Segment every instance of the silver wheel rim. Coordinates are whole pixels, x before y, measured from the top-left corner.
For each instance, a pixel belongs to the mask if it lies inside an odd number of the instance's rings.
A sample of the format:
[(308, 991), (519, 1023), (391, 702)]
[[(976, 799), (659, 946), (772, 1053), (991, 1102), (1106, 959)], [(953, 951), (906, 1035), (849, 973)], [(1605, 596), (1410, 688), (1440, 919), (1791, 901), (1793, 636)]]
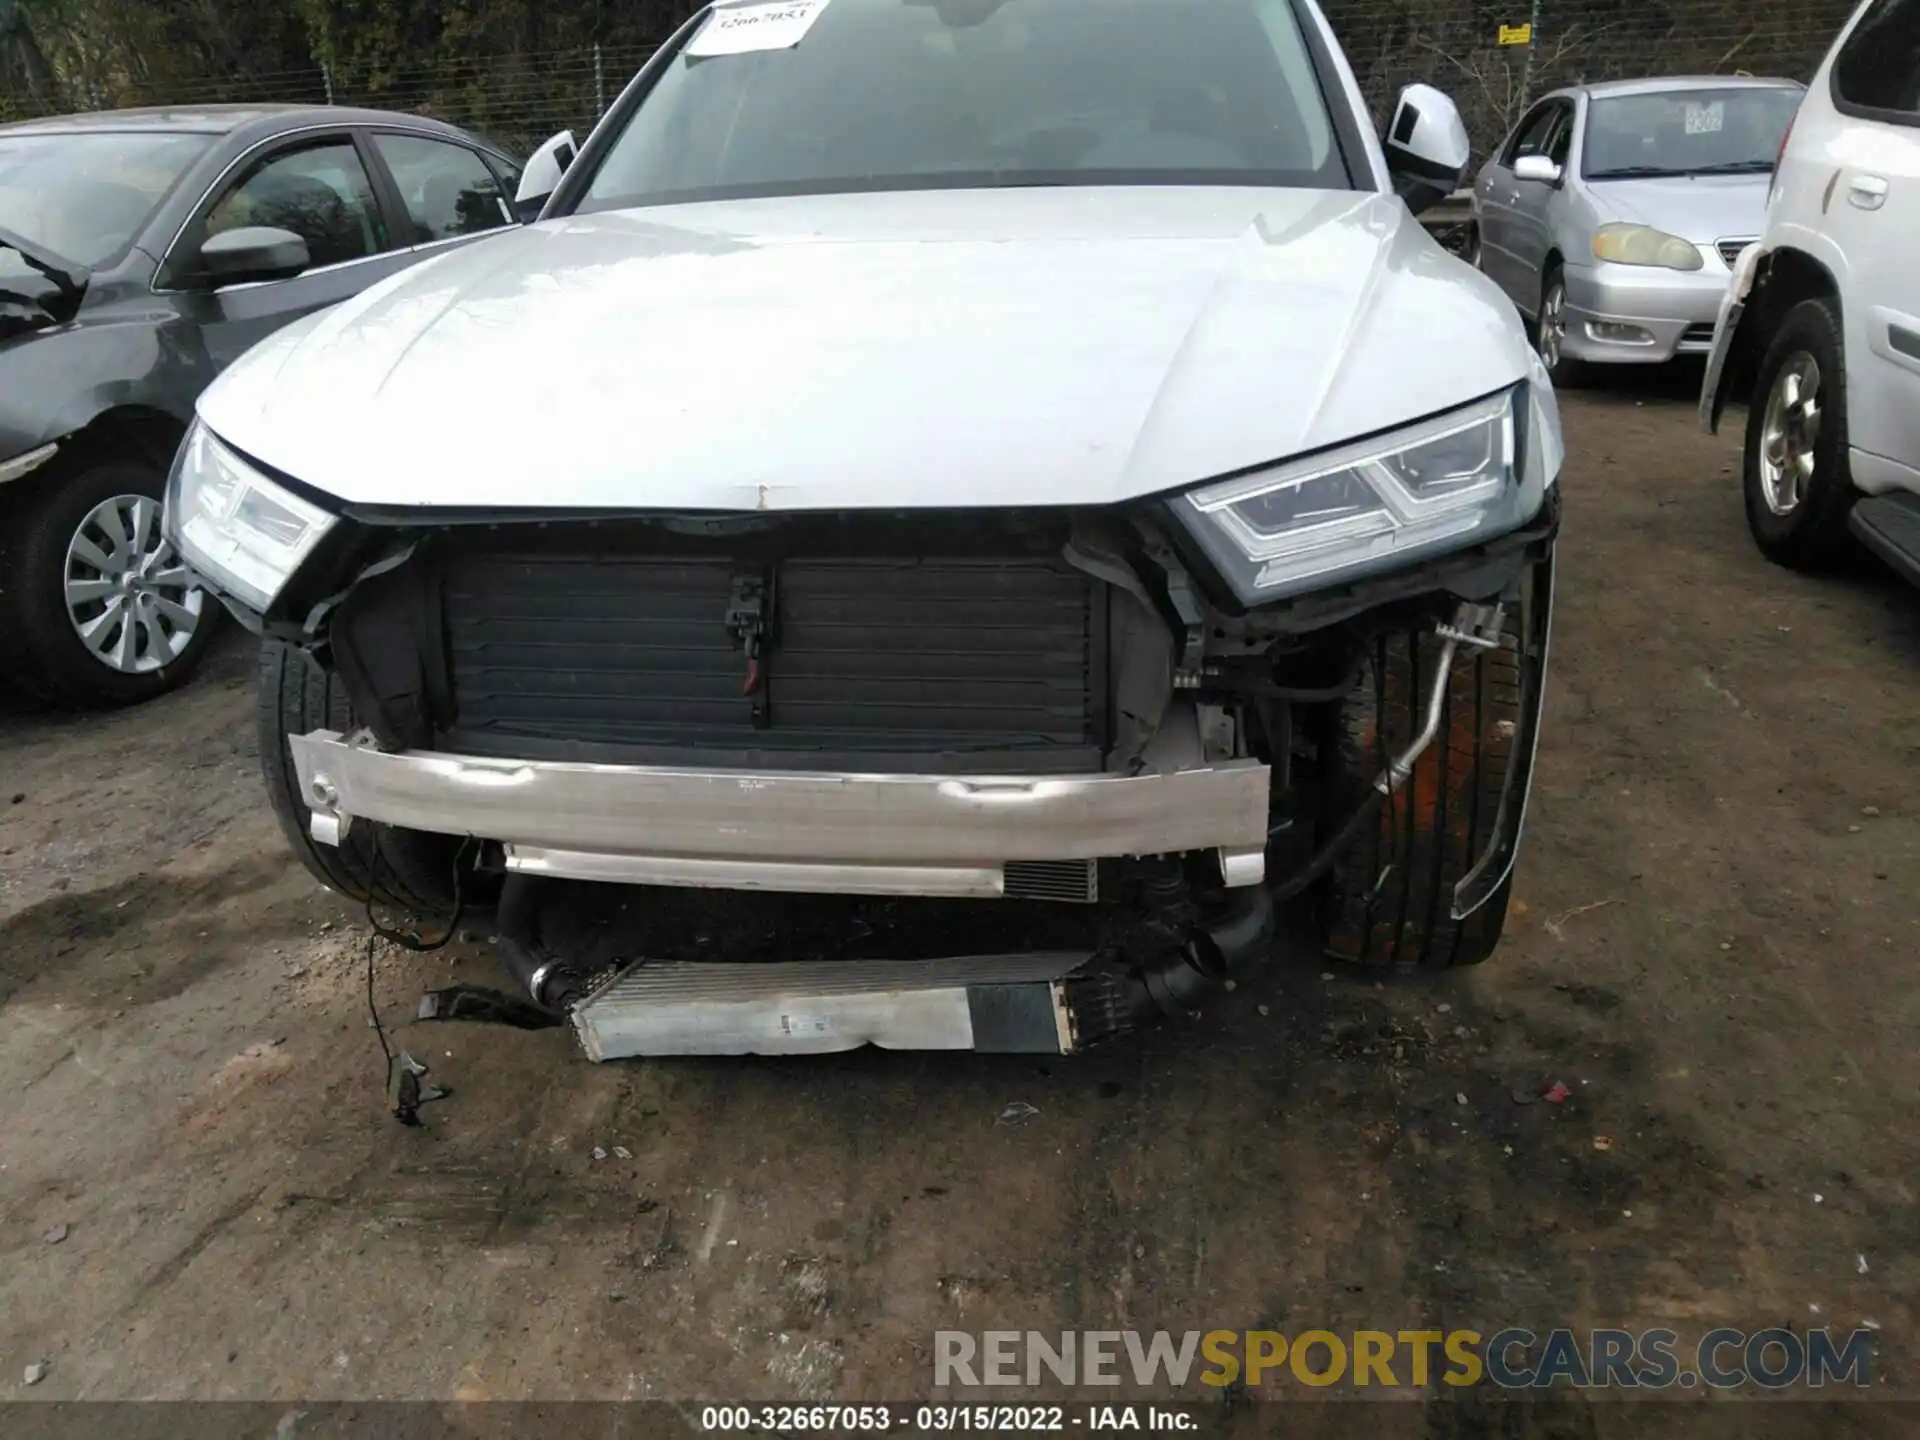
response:
[(1763, 496), (1770, 510), (1777, 515), (1789, 515), (1805, 501), (1815, 470), (1815, 449), (1822, 424), (1820, 367), (1812, 354), (1797, 351), (1783, 365), (1772, 386), (1764, 413), (1758, 462)]
[(197, 633), (205, 604), (205, 593), (197, 588), (161, 532), (159, 502), (147, 496), (127, 494), (105, 499), (86, 515), (69, 543), (64, 574), (64, 596), (70, 619), (83, 645), (97, 662), (124, 675), (151, 673), (178, 659)]
[(1565, 294), (1563, 285), (1556, 280), (1547, 290), (1543, 298), (1538, 325), (1538, 350), (1543, 362), (1550, 371), (1560, 363), (1565, 336)]

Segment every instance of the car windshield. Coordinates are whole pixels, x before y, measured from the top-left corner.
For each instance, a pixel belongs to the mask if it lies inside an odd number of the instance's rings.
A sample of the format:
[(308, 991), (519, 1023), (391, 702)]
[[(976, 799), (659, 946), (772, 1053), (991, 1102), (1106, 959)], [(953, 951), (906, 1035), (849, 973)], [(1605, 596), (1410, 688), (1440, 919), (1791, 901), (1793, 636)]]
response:
[(1726, 87), (1601, 97), (1590, 103), (1581, 174), (1588, 179), (1711, 173), (1765, 173), (1772, 169), (1782, 140), (1803, 96), (1801, 89), (1784, 87)]
[(717, 7), (667, 67), (600, 164), (578, 209), (589, 211), (690, 200), (862, 190), (980, 186), (1206, 183), (1351, 188), (1320, 81), (1292, 0), (799, 0), (784, 5), (751, 0)]
[(0, 137), (0, 231), (7, 231), (65, 261), (92, 268), (126, 251), (144, 222), (191, 163), (210, 145), (213, 136), (197, 133), (88, 132)]

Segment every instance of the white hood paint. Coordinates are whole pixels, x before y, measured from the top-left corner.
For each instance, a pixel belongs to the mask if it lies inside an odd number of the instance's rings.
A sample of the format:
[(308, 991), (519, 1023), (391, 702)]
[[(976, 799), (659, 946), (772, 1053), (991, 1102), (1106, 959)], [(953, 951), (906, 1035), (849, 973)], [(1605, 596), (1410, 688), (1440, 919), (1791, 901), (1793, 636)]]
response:
[(1372, 193), (1198, 188), (919, 191), (691, 205), (560, 219), (452, 251), (275, 335), (235, 364), (199, 401), (201, 418), (237, 449), (346, 501), (391, 506), (772, 510), (1100, 504), (1168, 490), (1380, 430), (1488, 393), (1529, 375), (1531, 356), (1513, 309), (1491, 284), (1437, 248), (1397, 199)]
[(1727, 176), (1668, 177), (1588, 182), (1588, 189), (1602, 213), (1601, 220), (1614, 219), (1649, 225), (1697, 244), (1711, 245), (1720, 240), (1757, 237), (1765, 231), (1771, 174)]

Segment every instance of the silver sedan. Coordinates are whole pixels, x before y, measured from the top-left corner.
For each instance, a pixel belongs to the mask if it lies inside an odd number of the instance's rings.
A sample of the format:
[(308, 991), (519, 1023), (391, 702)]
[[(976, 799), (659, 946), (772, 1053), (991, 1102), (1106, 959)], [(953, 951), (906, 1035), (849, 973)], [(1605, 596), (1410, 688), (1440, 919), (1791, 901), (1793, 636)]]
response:
[(1539, 352), (1556, 381), (1566, 381), (1584, 363), (1657, 363), (1710, 350), (1719, 300), (1738, 256), (1763, 230), (1773, 166), (1803, 94), (1803, 86), (1784, 80), (1708, 77), (1611, 82), (1556, 91), (1532, 106), (1482, 169), (1474, 186), (1472, 252), (1481, 269), (1504, 289), (1533, 327)]

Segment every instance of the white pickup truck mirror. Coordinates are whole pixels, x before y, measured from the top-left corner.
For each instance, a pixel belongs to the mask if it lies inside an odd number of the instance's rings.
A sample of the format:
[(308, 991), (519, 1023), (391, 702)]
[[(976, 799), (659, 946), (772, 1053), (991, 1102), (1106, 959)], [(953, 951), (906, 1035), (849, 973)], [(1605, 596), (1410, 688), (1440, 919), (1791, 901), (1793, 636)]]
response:
[(517, 216), (524, 223), (535, 219), (560, 182), (561, 178), (574, 159), (578, 148), (571, 130), (563, 130), (550, 138), (535, 151), (523, 168), (514, 203)]
[(1456, 106), (1446, 94), (1426, 84), (1412, 84), (1401, 90), (1384, 141), (1385, 156), (1397, 191), (1416, 214), (1452, 194), (1461, 185), (1472, 152), (1466, 130)]

